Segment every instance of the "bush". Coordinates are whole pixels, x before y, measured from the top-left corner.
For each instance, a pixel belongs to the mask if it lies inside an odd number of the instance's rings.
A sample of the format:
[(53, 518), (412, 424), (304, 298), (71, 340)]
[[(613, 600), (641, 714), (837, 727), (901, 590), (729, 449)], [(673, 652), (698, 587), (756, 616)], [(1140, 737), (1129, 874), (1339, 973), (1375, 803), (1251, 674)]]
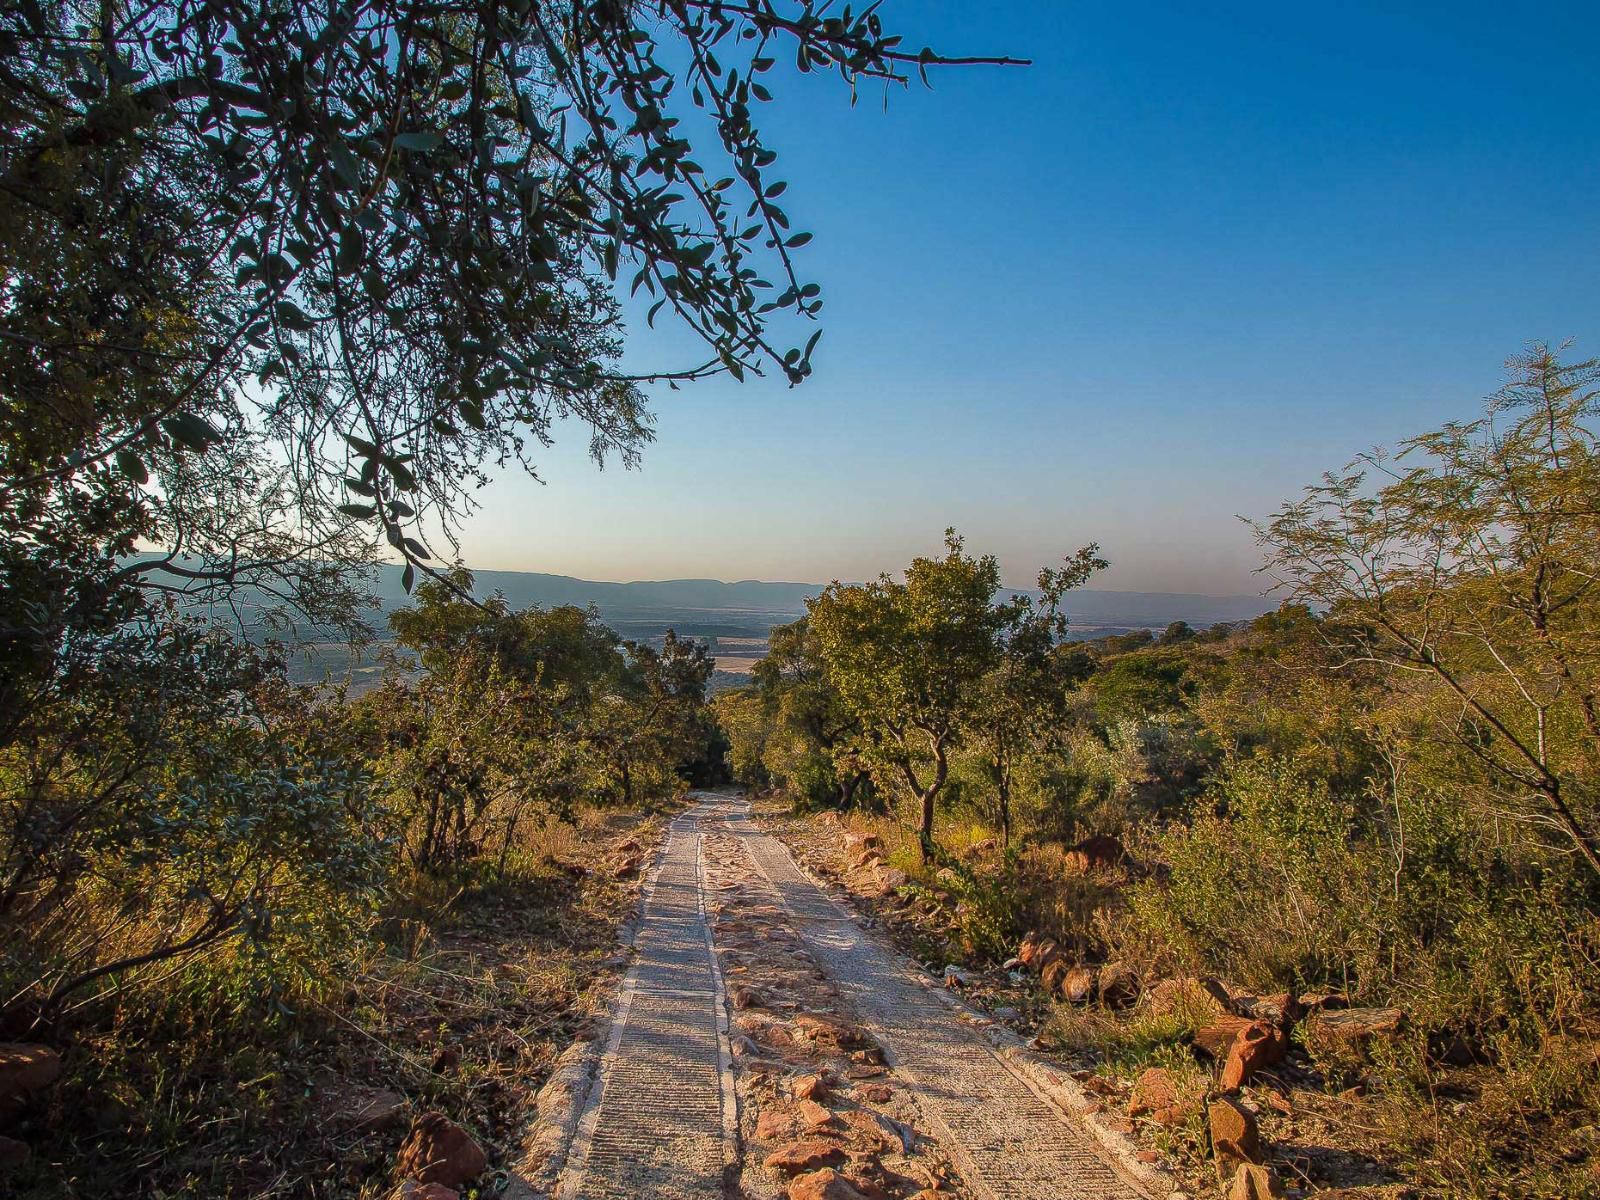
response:
[(1263, 757), (1236, 762), (1223, 772), (1210, 796), (1211, 810), (1166, 833), (1157, 843), (1169, 871), (1138, 885), (1133, 896), (1133, 921), (1197, 970), (1217, 970), (1242, 983), (1262, 988), (1336, 985), (1363, 1003), (1400, 1003), (1424, 1029), (1453, 1029), (1527, 1045), (1576, 1017), (1598, 981), (1596, 934), (1580, 883), (1558, 863), (1516, 856), (1515, 847), (1481, 841), (1460, 802), (1428, 791), (1406, 791), (1381, 806), (1368, 797), (1345, 798), (1282, 759)]

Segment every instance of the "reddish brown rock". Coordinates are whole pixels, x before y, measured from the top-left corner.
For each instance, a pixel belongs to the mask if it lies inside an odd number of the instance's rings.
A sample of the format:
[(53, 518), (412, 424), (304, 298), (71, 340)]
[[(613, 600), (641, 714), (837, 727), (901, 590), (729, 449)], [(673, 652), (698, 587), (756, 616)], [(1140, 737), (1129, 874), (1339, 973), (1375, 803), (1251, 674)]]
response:
[(1032, 967), (1034, 958), (1040, 944), (1039, 935), (1034, 931), (1029, 931), (1023, 938), (1017, 949), (1016, 958), (1024, 967)]
[(1375, 1038), (1392, 1036), (1404, 1028), (1405, 1013), (1397, 1008), (1347, 1008), (1340, 1010), (1323, 1010), (1314, 1014), (1308, 1024), (1308, 1036), (1313, 1044), (1340, 1044), (1350, 1047), (1358, 1047)]
[(1194, 1108), (1194, 1103), (1183, 1098), (1169, 1072), (1163, 1068), (1149, 1068), (1144, 1071), (1134, 1083), (1128, 1110), (1129, 1117), (1144, 1116), (1163, 1126), (1174, 1126), (1182, 1123)]
[(793, 1082), (791, 1086), (791, 1092), (797, 1099), (815, 1101), (819, 1101), (826, 1097), (828, 1089), (825, 1077), (821, 1074), (813, 1073), (799, 1076)]
[(881, 850), (883, 844), (881, 839), (878, 835), (870, 833), (862, 833), (853, 831), (845, 834), (844, 841), (844, 849), (850, 853), (858, 853), (865, 850)]
[(798, 1176), (790, 1182), (787, 1191), (788, 1200), (869, 1200), (868, 1196), (847, 1179), (830, 1168)]
[(729, 989), (729, 997), (734, 1008), (740, 1010), (764, 1006), (764, 999), (760, 991), (748, 985), (737, 984)]
[(1064, 978), (1073, 968), (1063, 958), (1057, 958), (1040, 972), (1040, 984), (1047, 993), (1055, 993), (1059, 988)]
[(769, 1169), (787, 1174), (816, 1171), (822, 1168), (838, 1166), (845, 1161), (845, 1152), (836, 1144), (819, 1140), (803, 1140), (790, 1143), (777, 1149), (765, 1159), (765, 1165)]
[(1041, 974), (1054, 962), (1064, 957), (1064, 952), (1057, 942), (1052, 939), (1044, 939), (1035, 948), (1032, 959), (1029, 965), (1035, 971)]
[(762, 1109), (757, 1119), (754, 1129), (755, 1139), (762, 1141), (771, 1141), (792, 1136), (795, 1131), (793, 1118), (786, 1108), (769, 1106)]
[(457, 1189), (483, 1172), (488, 1164), (487, 1156), (467, 1132), (439, 1112), (428, 1112), (417, 1117), (399, 1151), (398, 1173), (424, 1183), (435, 1183)]
[(1229, 1052), (1221, 1076), (1220, 1085), (1225, 1092), (1237, 1089), (1257, 1072), (1280, 1062), (1287, 1052), (1288, 1042), (1285, 1033), (1276, 1025), (1263, 1020), (1256, 1020), (1239, 1032)]
[(52, 1084), (61, 1075), (62, 1065), (59, 1053), (43, 1045), (28, 1043), (0, 1043), (0, 1114), (9, 1115), (21, 1109), (30, 1097)]
[(1260, 1162), (1261, 1148), (1257, 1122), (1254, 1113), (1231, 1097), (1218, 1097), (1208, 1105), (1208, 1115), (1213, 1155), (1220, 1178), (1227, 1179), (1234, 1169), (1242, 1163)]
[(803, 1036), (814, 1042), (831, 1047), (842, 1048), (866, 1045), (867, 1039), (858, 1027), (833, 1019), (812, 1014), (801, 1014), (795, 1018), (794, 1023)]
[(1096, 835), (1081, 841), (1066, 851), (1064, 857), (1067, 868), (1082, 873), (1086, 873), (1114, 866), (1121, 862), (1126, 852), (1122, 843), (1115, 838), (1103, 835)]
[(845, 1126), (848, 1138), (855, 1149), (878, 1153), (897, 1147), (897, 1139), (891, 1137), (875, 1114), (861, 1110), (853, 1110), (839, 1115)]
[(1110, 1008), (1127, 1008), (1136, 1003), (1143, 988), (1138, 973), (1130, 964), (1119, 961), (1105, 964), (1098, 973), (1097, 986), (1101, 1002)]
[(863, 1101), (878, 1104), (887, 1103), (893, 1096), (893, 1089), (888, 1085), (877, 1083), (866, 1083), (859, 1086), (856, 1090), (856, 1095)]
[(402, 1182), (395, 1194), (398, 1200), (459, 1200), (459, 1192), (441, 1184), (432, 1182), (424, 1183), (411, 1178)]
[(1296, 1000), (1304, 1011), (1310, 1012), (1348, 1008), (1348, 999), (1344, 994), (1332, 991), (1308, 991), (1300, 994)]
[(1257, 995), (1246, 993), (1232, 997), (1232, 1008), (1236, 1014), (1255, 1021), (1265, 1021), (1285, 1031), (1291, 1028), (1305, 1013), (1297, 997), (1289, 993), (1280, 993), (1268, 995)]
[(796, 1106), (796, 1115), (802, 1127), (809, 1131), (816, 1131), (834, 1122), (834, 1114), (822, 1105), (812, 1100), (800, 1100)]
[(1286, 1195), (1285, 1189), (1276, 1174), (1268, 1167), (1253, 1163), (1245, 1163), (1238, 1166), (1226, 1195), (1226, 1200), (1282, 1200)]
[(639, 875), (643, 861), (639, 855), (629, 855), (618, 862), (613, 869), (614, 878), (623, 879), (629, 878)]
[(1098, 981), (1098, 972), (1091, 966), (1079, 965), (1071, 968), (1063, 975), (1058, 989), (1063, 998), (1073, 1003), (1087, 1003), (1094, 998)]
[(1235, 1016), (1224, 1016), (1198, 1030), (1194, 1036), (1195, 1044), (1213, 1058), (1225, 1059), (1241, 1031), (1253, 1024), (1249, 1019)]

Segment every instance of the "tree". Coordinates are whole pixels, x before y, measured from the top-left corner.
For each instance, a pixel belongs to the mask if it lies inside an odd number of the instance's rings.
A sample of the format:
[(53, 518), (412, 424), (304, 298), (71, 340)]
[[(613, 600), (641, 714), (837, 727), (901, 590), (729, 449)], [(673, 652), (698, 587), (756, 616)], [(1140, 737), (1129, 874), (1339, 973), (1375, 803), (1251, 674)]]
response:
[(860, 722), (870, 757), (883, 764), (906, 786), (919, 808), (918, 836), (925, 860), (934, 857), (934, 807), (948, 777), (950, 755), (975, 704), (978, 685), (1000, 661), (999, 634), (1009, 618), (993, 601), (1001, 583), (995, 557), (969, 558), (954, 530), (947, 530), (945, 557), (914, 559), (901, 583), (886, 575), (869, 584), (848, 586), (835, 582), (808, 604), (808, 622), (829, 675), (845, 706)]
[(1067, 691), (1081, 679), (1075, 661), (1055, 652), (1069, 624), (1062, 606), (1066, 592), (1085, 583), (1093, 574), (1107, 566), (1093, 543), (1056, 568), (1042, 570), (1038, 577), (1039, 602), (1021, 593), (1001, 608), (1004, 620), (999, 630), (1000, 653), (998, 663), (981, 681), (965, 730), (968, 742), (980, 753), (986, 773), (995, 789), (997, 817), (1003, 844), (1009, 847), (1012, 830), (1012, 795), (1016, 762), (1051, 733), (1062, 722)]
[[(428, 529), (449, 531), (488, 466), (529, 461), (564, 416), (589, 425), (594, 453), (633, 460), (651, 427), (640, 383), (779, 370), (793, 383), (806, 378), (816, 337), (784, 349), (770, 323), (785, 313), (811, 324), (821, 309), (820, 288), (802, 277), (795, 256), (811, 235), (793, 231), (755, 114), (772, 96), (762, 80), (789, 54), (800, 72), (837, 71), (848, 87), (902, 81), (949, 59), (905, 49), (872, 9), (838, 16), (816, 0), (678, 0), (487, 5), (471, 0), (401, 6), (362, 0), (334, 11), (304, 2), (23, 3), (1, 13), (0, 264), (7, 280), (0, 306), (0, 511), (8, 528), (25, 512), (68, 507), (74, 491), (135, 500), (122, 511), (129, 536), (166, 539), (164, 562), (190, 584), (234, 589), (250, 564), (312, 563), (384, 547), (426, 570)], [(704, 344), (701, 360), (635, 375), (619, 368), (617, 285), (648, 294)], [(272, 479), (261, 538), (238, 540), (232, 521), (206, 521), (183, 477), (198, 472), (213, 497), (226, 477), (203, 461), (228, 449)]]
[(769, 721), (776, 727), (763, 762), (767, 772), (794, 787), (810, 802), (844, 809), (863, 799), (871, 801), (871, 776), (854, 741), (862, 722), (847, 708), (838, 690), (833, 684), (807, 617), (771, 630), (768, 653), (753, 670), (753, 682), (762, 699)]
[(1576, 854), (1600, 877), (1596, 769), (1600, 764), (1600, 615), (1595, 588), (1600, 575), (1600, 463), (1593, 428), (1600, 396), (1600, 362), (1563, 363), (1549, 347), (1537, 346), (1511, 362), (1512, 381), (1488, 403), (1486, 416), (1408, 440), (1393, 461), (1375, 453), (1359, 459), (1256, 528), (1273, 576), (1299, 599), (1328, 613), (1318, 627), (1345, 663), (1374, 665), (1387, 673), (1408, 711), (1426, 714), (1437, 732), (1486, 775), (1493, 819), (1508, 816)]

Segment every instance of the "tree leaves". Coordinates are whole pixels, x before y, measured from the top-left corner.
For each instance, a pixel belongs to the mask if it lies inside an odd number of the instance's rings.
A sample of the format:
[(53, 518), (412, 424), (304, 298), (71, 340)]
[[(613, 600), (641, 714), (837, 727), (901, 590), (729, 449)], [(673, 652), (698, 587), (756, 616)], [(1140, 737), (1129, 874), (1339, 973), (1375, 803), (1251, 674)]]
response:
[(394, 144), (398, 149), (421, 153), (428, 153), (436, 150), (443, 146), (445, 141), (444, 135), (435, 131), (413, 131), (399, 134), (394, 138)]

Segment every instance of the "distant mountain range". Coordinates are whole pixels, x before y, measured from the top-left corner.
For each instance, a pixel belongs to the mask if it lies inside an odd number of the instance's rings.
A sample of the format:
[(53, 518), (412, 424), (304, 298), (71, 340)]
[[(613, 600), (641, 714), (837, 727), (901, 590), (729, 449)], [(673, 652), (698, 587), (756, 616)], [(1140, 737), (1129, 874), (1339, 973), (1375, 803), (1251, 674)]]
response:
[[(584, 580), (569, 576), (528, 572), (475, 570), (475, 589), (481, 596), (502, 593), (514, 608), (593, 604), (606, 616), (639, 617), (671, 610), (790, 618), (803, 614), (806, 599), (821, 593), (825, 584), (746, 580), (727, 582), (711, 579), (685, 579), (620, 583)], [(1067, 607), (1071, 621), (1085, 625), (1156, 626), (1180, 620), (1199, 625), (1250, 619), (1277, 607), (1276, 601), (1260, 596), (1085, 590), (1069, 593)], [(376, 592), (386, 609), (407, 603), (398, 566), (381, 569)]]

